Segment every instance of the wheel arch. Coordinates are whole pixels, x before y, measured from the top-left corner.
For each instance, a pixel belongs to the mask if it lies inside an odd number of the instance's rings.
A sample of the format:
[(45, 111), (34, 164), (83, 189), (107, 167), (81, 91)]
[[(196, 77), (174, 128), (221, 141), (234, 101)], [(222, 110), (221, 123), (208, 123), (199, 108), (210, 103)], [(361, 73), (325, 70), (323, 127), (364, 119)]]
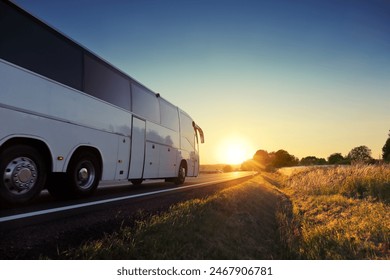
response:
[(91, 153), (95, 155), (98, 160), (98, 162), (100, 169), (101, 173), (100, 171), (99, 180), (103, 179), (102, 178), (103, 170), (103, 162), (101, 153), (98, 148), (91, 146), (86, 145), (82, 145), (80, 146), (79, 146), (72, 152), (70, 157), (69, 158), (65, 167), (66, 171), (68, 169), (70, 164), (74, 158), (77, 158), (80, 154), (85, 153)]
[(179, 168), (182, 164), (184, 166), (185, 170), (185, 175), (187, 178), (188, 170), (188, 165), (187, 160), (183, 159), (182, 159), (180, 163)]
[(48, 145), (43, 140), (38, 138), (27, 137), (17, 136), (19, 137), (14, 137), (7, 140), (1, 145), (0, 150), (0, 154), (5, 150), (13, 146), (20, 145), (24, 145), (29, 146), (34, 148), (42, 155), (42, 159), (43, 159), (46, 165), (48, 172), (52, 172), (53, 168), (53, 162), (52, 153)]

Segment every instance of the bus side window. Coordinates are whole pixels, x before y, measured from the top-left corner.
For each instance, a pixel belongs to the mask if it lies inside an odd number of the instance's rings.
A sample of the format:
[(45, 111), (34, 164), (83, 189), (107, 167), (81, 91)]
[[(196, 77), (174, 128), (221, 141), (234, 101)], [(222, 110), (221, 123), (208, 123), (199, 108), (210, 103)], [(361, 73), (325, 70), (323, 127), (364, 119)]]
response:
[(84, 72), (85, 86), (85, 92), (100, 99), (104, 100), (110, 103), (130, 111), (130, 85), (129, 80), (124, 77), (119, 73), (115, 70), (108, 66), (85, 54), (85, 68)]
[(65, 37), (54, 32), (48, 27), (43, 24), (36, 21), (24, 12), (13, 8), (1, 1), (0, 4), (0, 58), (8, 61), (42, 75), (79, 90), (82, 90), (82, 49)]
[(175, 131), (179, 131), (179, 120), (178, 111), (177, 107), (176, 107), (172, 105), (168, 102), (161, 98), (159, 100), (160, 104), (161, 120), (161, 125)]
[(146, 119), (155, 123), (160, 123), (160, 109), (158, 101), (157, 96), (145, 88), (133, 83), (131, 84), (132, 100), (132, 112)]

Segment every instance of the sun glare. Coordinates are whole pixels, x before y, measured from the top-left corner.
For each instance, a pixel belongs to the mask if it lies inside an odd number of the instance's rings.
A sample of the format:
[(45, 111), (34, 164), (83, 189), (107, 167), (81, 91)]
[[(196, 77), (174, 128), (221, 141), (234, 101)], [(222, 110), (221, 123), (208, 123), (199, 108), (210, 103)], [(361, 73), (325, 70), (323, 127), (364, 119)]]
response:
[(246, 142), (242, 140), (234, 139), (230, 140), (227, 140), (223, 143), (221, 144), (219, 152), (219, 159), (221, 163), (230, 164), (239, 164), (247, 160), (251, 157), (250, 152), (250, 148)]
[(245, 151), (241, 148), (243, 147), (232, 147), (227, 150), (227, 154), (226, 157), (227, 163), (234, 164), (243, 163), (241, 162), (245, 161)]

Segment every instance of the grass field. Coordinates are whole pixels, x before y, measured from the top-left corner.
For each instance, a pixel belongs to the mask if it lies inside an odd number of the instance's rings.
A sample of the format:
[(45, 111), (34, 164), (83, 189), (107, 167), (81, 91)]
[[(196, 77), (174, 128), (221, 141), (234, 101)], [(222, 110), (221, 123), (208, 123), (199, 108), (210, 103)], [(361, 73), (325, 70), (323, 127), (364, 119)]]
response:
[(279, 180), (282, 191), (288, 195), (292, 203), (290, 208), (286, 208), (278, 214), (283, 238), (289, 249), (292, 258), (307, 259), (390, 259), (390, 250), (389, 246), (390, 234), (390, 165), (372, 166), (362, 166), (350, 166), (311, 168), (294, 173), (289, 176), (281, 176)]
[(123, 227), (118, 231), (103, 238), (86, 242), (78, 247), (59, 252), (57, 258), (68, 259), (324, 259), (390, 259), (389, 241), (390, 237), (390, 208), (389, 203), (390, 165), (381, 166), (356, 166), (309, 168), (293, 172), (288, 176), (277, 173), (264, 173), (242, 184), (225, 189), (205, 198), (189, 200), (172, 206), (168, 211), (151, 216), (145, 216), (141, 211), (134, 227)]
[(101, 239), (87, 242), (79, 247), (60, 252), (58, 257), (64, 259), (203, 259), (280, 259), (283, 251), (280, 246), (277, 221), (275, 215), (276, 207), (283, 196), (273, 186), (265, 187), (262, 177), (258, 176), (248, 181), (226, 189), (208, 197), (190, 200), (174, 205), (166, 212), (149, 217), (142, 217), (142, 212), (134, 227), (124, 227), (120, 230)]

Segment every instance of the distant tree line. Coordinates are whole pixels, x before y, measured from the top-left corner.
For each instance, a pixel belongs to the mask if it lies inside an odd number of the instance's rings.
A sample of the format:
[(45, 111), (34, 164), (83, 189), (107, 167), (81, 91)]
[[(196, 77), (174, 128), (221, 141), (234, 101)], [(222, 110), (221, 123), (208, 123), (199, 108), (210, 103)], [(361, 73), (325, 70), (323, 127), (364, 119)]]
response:
[(275, 152), (268, 153), (267, 151), (263, 150), (259, 150), (254, 154), (253, 158), (244, 162), (241, 167), (242, 170), (271, 170), (277, 168), (292, 166), (295, 166), (299, 164), (299, 160), (296, 156), (290, 155), (286, 150), (279, 150)]
[[(241, 168), (243, 170), (265, 170), (270, 171), (277, 168), (295, 166), (300, 165), (304, 166), (317, 165), (337, 165), (360, 164), (373, 164), (379, 162), (371, 157), (371, 149), (364, 145), (353, 148), (345, 157), (340, 153), (332, 153), (327, 159), (310, 156), (305, 157), (300, 160), (298, 158), (284, 150), (279, 150), (275, 152), (268, 152), (265, 150), (259, 150), (254, 154), (253, 158), (242, 163)], [(382, 158), (384, 162), (390, 162), (390, 132), (389, 130), (388, 138), (382, 149)]]

